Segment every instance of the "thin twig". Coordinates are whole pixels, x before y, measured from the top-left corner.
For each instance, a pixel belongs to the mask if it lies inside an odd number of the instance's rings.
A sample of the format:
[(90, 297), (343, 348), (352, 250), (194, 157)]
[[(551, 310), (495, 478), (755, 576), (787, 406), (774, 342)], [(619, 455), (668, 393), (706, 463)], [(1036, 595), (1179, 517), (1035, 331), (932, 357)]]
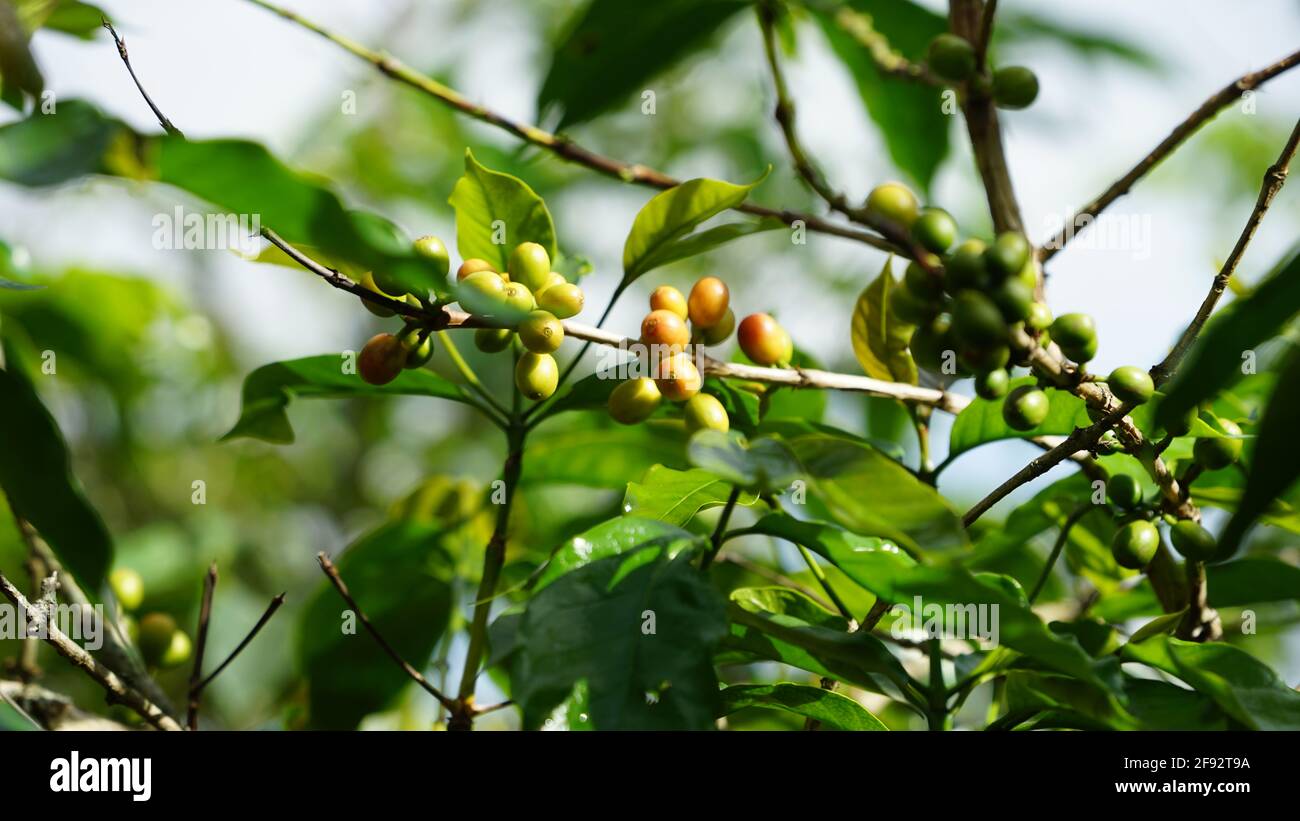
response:
[(213, 560), (205, 576), (196, 636), (195, 655), (189, 683), (189, 698), (187, 720), (187, 728), (192, 731), (198, 730), (198, 717), (200, 706), (200, 692), (198, 687), (202, 674), (203, 664), (210, 624), (213, 597), (218, 579), (218, 565)]
[(979, 35), (974, 45), (976, 53), (976, 69), (981, 71), (986, 67), (988, 49), (991, 43), (993, 22), (996, 12), (997, 0), (986, 0), (981, 20)]
[(159, 123), (167, 133), (180, 137), (185, 135), (168, 119), (154, 102), (138, 78), (130, 61), (124, 39), (120, 37), (107, 18), (102, 18), (102, 24), (110, 33), (115, 42), (121, 59), (140, 93), (153, 112)]
[(258, 634), (265, 625), (285, 602), (286, 593), (282, 592), (272, 599), (267, 608), (251, 630), (213, 672), (199, 682), (194, 688), (195, 694), (200, 693), (231, 664)]
[(1083, 518), (1093, 507), (1090, 502), (1082, 505), (1069, 515), (1061, 526), (1057, 537), (1047, 560), (1028, 598), (1028, 602), (1032, 605), (1045, 586), (1075, 524)]

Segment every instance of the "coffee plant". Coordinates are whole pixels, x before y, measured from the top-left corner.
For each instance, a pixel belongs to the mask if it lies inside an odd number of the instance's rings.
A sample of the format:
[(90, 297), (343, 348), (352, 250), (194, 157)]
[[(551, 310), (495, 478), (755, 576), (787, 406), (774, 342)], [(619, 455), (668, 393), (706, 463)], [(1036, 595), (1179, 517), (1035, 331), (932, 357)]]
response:
[[(565, 26), (540, 89), (541, 126), (514, 119), (391, 56), (266, 0), (246, 0), (286, 39), (301, 33), (359, 60), (420, 105), (421, 128), (376, 126), (354, 139), (381, 146), (346, 196), (325, 178), (293, 169), (257, 141), (187, 137), (149, 81), (170, 69), (135, 51), (88, 3), (0, 0), (0, 78), (13, 114), (0, 129), (0, 180), (32, 190), (113, 180), (162, 207), (160, 237), (177, 200), (197, 209), (175, 229), (183, 248), (202, 248), (233, 215), (258, 215), (244, 267), (271, 278), (289, 269), (325, 282), (367, 328), (346, 350), (271, 362), (243, 375), (237, 419), (200, 453), (147, 457), (148, 481), (129, 455), (76, 459), (61, 427), (92, 438), (108, 417), (150, 442), (150, 417), (118, 412), (145, 390), (136, 364), (181, 343), (148, 339), (138, 328), (176, 315), (164, 297), (103, 287), (90, 273), (43, 279), (1, 245), (0, 480), (12, 519), (0, 591), (42, 634), (6, 638), (5, 726), (99, 724), (172, 730), (224, 724), (203, 698), (212, 682), (238, 690), (254, 653), (278, 683), (248, 700), (268, 726), (629, 729), (1300, 729), (1300, 692), (1260, 659), (1260, 631), (1283, 645), (1300, 599), (1300, 443), (1290, 431), (1300, 405), (1300, 254), (1292, 252), (1246, 286), (1234, 277), (1283, 184), (1300, 140), (1300, 123), (1271, 152), (1253, 209), (1220, 217), (1245, 224), (1164, 359), (1092, 371), (1108, 334), (1087, 312), (1048, 309), (1052, 259), (1213, 118), (1300, 62), (1299, 52), (1235, 79), (1207, 99), (1059, 233), (1035, 244), (1015, 195), (1002, 135), (1046, 91), (1033, 69), (1001, 58), (1033, 37), (1114, 57), (1125, 44), (1052, 25), (1010, 2), (882, 0), (586, 0)], [(723, 27), (754, 39), (774, 117), (763, 126), (782, 147), (772, 168), (753, 135), (672, 133), (683, 145), (749, 152), (744, 181), (685, 179), (597, 152), (569, 136), (634, 100), (654, 114), (654, 80), (694, 51), (706, 62)], [(368, 506), (357, 484), (341, 499), (326, 480), (328, 457), (282, 462), (269, 445), (289, 446), (303, 418), (318, 449), (379, 435), (373, 409), (407, 407), (438, 439), (404, 446), (427, 464), (383, 514), (348, 518), (349, 546), (321, 528), (289, 538), (310, 552), (275, 549), (259, 500), (235, 503), (234, 476), (253, 497), (291, 476), (288, 493), (340, 514)], [(876, 179), (864, 198), (843, 193), (805, 145), (785, 64), (817, 32), (852, 75), (902, 182)], [(135, 85), (159, 128), (137, 128), (87, 101), (51, 96), (27, 40), (38, 29), (113, 40), (117, 54), (98, 70)], [(193, 504), (232, 505), (234, 524), (202, 544), (201, 572), (163, 547), (120, 550), (105, 523), (156, 519), (162, 531), (190, 527), (184, 513), (139, 495), (138, 484), (186, 477), (210, 457), (212, 480), (182, 483)], [(558, 224), (545, 198), (564, 166), (643, 196), (631, 221), (620, 220), (621, 273), (588, 262), (611, 224)], [(457, 178), (444, 188), (412, 183), (402, 196), (434, 203), (451, 231), (399, 224), (363, 206), (394, 192), (406, 152), (432, 152)], [(1009, 477), (981, 473), (978, 502), (960, 506), (939, 483), (944, 471), (975, 448), (1015, 439), (1039, 452)], [(870, 271), (824, 316), (805, 265), (805, 245), (832, 236)], [(981, 195), (980, 212), (932, 194), (952, 122), (961, 122)], [(67, 399), (45, 365), (63, 361), (84, 380), (102, 379), (78, 422), (49, 409)], [(78, 679), (76, 708), (47, 680), (56, 652), (109, 694), (113, 707), (95, 712)], [(776, 288), (725, 262), (732, 248), (761, 242), (783, 274)], [(850, 369), (821, 368), (800, 334), (834, 327)], [(105, 615), (102, 647), (58, 624), (58, 606)], [(861, 427), (826, 411), (831, 396), (898, 424)], [(528, 150), (513, 154), (456, 124), (468, 120), (502, 131)], [(648, 293), (639, 327), (614, 328), (614, 305)], [(296, 408), (323, 399), (347, 410), (326, 424)], [(318, 303), (283, 301), (274, 310), (329, 321)], [(89, 464), (112, 491), (88, 493), (73, 473)], [(247, 584), (225, 599), (213, 557)], [(213, 369), (222, 356), (211, 339), (186, 344)], [(199, 386), (175, 381), (164, 388), (177, 403)], [(1133, 324), (1168, 306), (1129, 304)], [(766, 206), (784, 191), (807, 207)], [(235, 553), (239, 538), (267, 549)], [(275, 94), (270, 73), (254, 93)]]

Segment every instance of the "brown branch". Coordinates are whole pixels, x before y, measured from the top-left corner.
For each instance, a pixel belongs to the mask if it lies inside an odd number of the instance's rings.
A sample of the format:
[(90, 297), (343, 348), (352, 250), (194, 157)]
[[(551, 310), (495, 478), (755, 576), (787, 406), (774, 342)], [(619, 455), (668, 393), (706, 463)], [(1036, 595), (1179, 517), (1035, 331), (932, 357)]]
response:
[(319, 552), (316, 558), (322, 569), (348, 606), (362, 623), (375, 641), (383, 650), (407, 675), (448, 709), (454, 708), (456, 702), (446, 696), (440, 691), (398, 653), (377, 630), (353, 598), (337, 569), (324, 552)]
[[(1133, 185), (1148, 173), (1211, 119), (1246, 92), (1254, 89), (1300, 63), (1300, 50), (1262, 69), (1242, 76), (1213, 94), (1185, 119), (1177, 125), (1169, 135), (1125, 174), (1111, 185), (1099, 196), (1075, 212), (1075, 225), (1079, 217), (1094, 218), (1117, 199), (1130, 191)], [(1073, 224), (1065, 226), (1036, 251), (1041, 262), (1045, 262), (1065, 246), (1076, 233)]]
[(979, 34), (974, 44), (976, 55), (976, 66), (978, 71), (983, 71), (987, 62), (987, 52), (991, 43), (993, 22), (996, 12), (997, 0), (987, 0), (982, 14)]
[(147, 92), (137, 76), (129, 58), (124, 39), (120, 37), (112, 25), (106, 18), (102, 18), (102, 24), (110, 33), (116, 45), (120, 57), (140, 93), (153, 112), (159, 123), (167, 133), (180, 137), (184, 136), (180, 130), (166, 117)]
[(252, 641), (269, 621), (284, 603), (287, 594), (283, 592), (272, 599), (267, 608), (251, 630), (213, 672), (194, 686), (192, 691), (196, 694), (200, 693), (231, 664)]
[(1163, 361), (1151, 368), (1150, 372), (1157, 386), (1167, 381), (1174, 373), (1218, 303), (1265, 214), (1286, 180), (1290, 163), (1300, 146), (1300, 120), (1298, 120), (1277, 161), (1267, 169), (1254, 207), (1234, 246), (1214, 280), (1208, 293), (1188, 326)]
[(189, 681), (189, 699), (187, 721), (187, 729), (193, 731), (198, 729), (198, 716), (200, 705), (200, 692), (198, 688), (202, 673), (203, 663), (211, 617), (212, 602), (218, 578), (218, 569), (215, 560), (210, 566), (205, 576), (196, 639), (194, 663)]

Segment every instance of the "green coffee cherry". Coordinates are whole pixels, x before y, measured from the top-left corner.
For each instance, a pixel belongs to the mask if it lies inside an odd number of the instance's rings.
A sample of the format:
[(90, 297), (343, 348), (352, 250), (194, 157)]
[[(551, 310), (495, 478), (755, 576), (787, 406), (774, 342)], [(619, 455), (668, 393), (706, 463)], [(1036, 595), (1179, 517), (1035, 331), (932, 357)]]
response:
[(957, 359), (964, 366), (967, 371), (979, 374), (1006, 368), (1010, 360), (1010, 351), (1006, 343), (982, 348), (962, 348)]
[(1091, 342), (1078, 346), (1070, 346), (1058, 343), (1062, 351), (1067, 358), (1077, 363), (1082, 364), (1092, 360), (1096, 355), (1098, 348), (1097, 340), (1094, 338)]
[(479, 271), (470, 274), (460, 281), (457, 291), (458, 300), (465, 310), (473, 314), (490, 314), (498, 311), (505, 301), (505, 293), (506, 283), (497, 273), (489, 271)]
[(918, 217), (919, 205), (915, 196), (908, 188), (900, 183), (891, 182), (880, 185), (873, 189), (868, 196), (866, 203), (867, 212), (874, 219), (888, 223), (905, 230), (909, 230)]
[(978, 374), (975, 378), (975, 391), (978, 396), (987, 400), (998, 400), (1007, 394), (1009, 388), (1010, 376), (1003, 367)]
[(525, 242), (515, 247), (508, 260), (508, 271), (512, 282), (521, 283), (531, 292), (543, 290), (549, 279), (552, 270), (550, 257), (544, 247), (534, 242)]
[(515, 368), (515, 379), (516, 385), (522, 395), (531, 400), (537, 401), (545, 399), (554, 393), (558, 385), (558, 366), (550, 354), (527, 352), (520, 356)]
[(143, 602), (145, 593), (143, 580), (138, 572), (130, 568), (123, 567), (114, 570), (109, 577), (110, 586), (118, 602), (124, 611), (133, 611), (139, 608)]
[[(430, 335), (409, 350), (404, 361), (404, 367), (408, 369), (416, 369), (424, 367), (432, 358), (434, 351), (432, 336)], [(412, 341), (418, 341), (413, 335)]]
[(943, 209), (930, 207), (922, 209), (912, 227), (912, 236), (915, 241), (927, 250), (937, 254), (944, 254), (957, 239), (957, 224), (951, 215)]
[(1025, 324), (1027, 328), (1038, 331), (1045, 331), (1052, 323), (1053, 318), (1050, 309), (1044, 304), (1040, 302), (1035, 302), (1031, 307), (1029, 315), (1025, 320)]
[(1056, 343), (1064, 349), (1068, 347), (1075, 348), (1081, 348), (1095, 343), (1097, 338), (1094, 319), (1089, 315), (1081, 313), (1069, 313), (1059, 316), (1051, 325), (1051, 334)]
[[(1207, 469), (1214, 470), (1225, 468), (1237, 461), (1242, 451), (1242, 440), (1227, 438), (1197, 438), (1193, 448), (1193, 458)], [(1240, 436), (1242, 432), (1238, 425), (1226, 418), (1219, 421), (1223, 432), (1230, 436)]]
[(1144, 403), (1150, 400), (1154, 393), (1154, 382), (1148, 373), (1142, 369), (1135, 366), (1121, 366), (1112, 371), (1107, 380), (1110, 391), (1122, 402), (1135, 405)]
[(1123, 451), (1123, 446), (1113, 431), (1106, 431), (1098, 442), (1094, 449), (1098, 455), (1109, 455)]
[(912, 262), (906, 267), (903, 283), (912, 296), (919, 302), (932, 302), (940, 300), (943, 294), (943, 288), (941, 278), (927, 270), (916, 262)]
[(1002, 414), (1007, 426), (1019, 431), (1025, 431), (1035, 428), (1045, 420), (1050, 409), (1050, 400), (1042, 390), (1029, 385), (1024, 385), (1010, 392), (1003, 402)]
[(517, 329), (520, 340), (526, 349), (534, 353), (552, 353), (560, 347), (564, 337), (563, 326), (555, 316), (547, 311), (538, 310), (530, 313), (519, 325)]
[(538, 307), (551, 313), (560, 319), (568, 319), (580, 313), (584, 305), (585, 297), (580, 287), (574, 284), (564, 283), (549, 286), (536, 296)]
[(1031, 105), (1039, 93), (1039, 85), (1037, 77), (1030, 69), (1020, 66), (1010, 66), (994, 71), (992, 91), (995, 103), (1000, 107), (1010, 109), (1022, 109)]
[(158, 666), (165, 668), (179, 667), (189, 661), (192, 653), (192, 644), (188, 634), (178, 629), (173, 634), (167, 648), (162, 657)]
[(1005, 343), (1009, 330), (998, 306), (985, 294), (977, 291), (965, 290), (957, 294), (953, 306), (953, 330), (957, 339), (964, 347), (979, 348)]
[[(361, 301), (366, 310), (378, 317), (385, 318), (391, 317), (395, 315), (394, 311), (386, 307), (371, 302), (363, 298)], [(393, 298), (391, 294), (386, 293), (379, 288), (371, 272), (366, 272), (361, 279), (360, 284), (368, 290), (381, 295)]]
[(1112, 503), (1126, 509), (1133, 509), (1140, 505), (1142, 498), (1142, 486), (1136, 478), (1128, 474), (1117, 473), (1111, 476), (1106, 483), (1106, 494)]
[(1196, 561), (1205, 561), (1213, 558), (1217, 550), (1217, 542), (1214, 536), (1206, 529), (1194, 521), (1188, 520), (1180, 520), (1170, 527), (1170, 539), (1173, 546), (1184, 558)]
[(935, 315), (936, 307), (913, 294), (907, 287), (891, 289), (888, 299), (888, 310), (894, 315), (908, 324), (921, 325)]
[(956, 247), (945, 263), (945, 272), (949, 290), (954, 293), (963, 289), (984, 290), (989, 286), (990, 276), (984, 261), (985, 243), (977, 239), (968, 239)]
[(951, 334), (952, 319), (950, 314), (941, 313), (932, 320), (919, 326), (914, 333), (909, 344), (914, 360), (922, 367), (933, 372), (941, 372), (945, 351), (956, 351), (956, 343)]
[(928, 48), (927, 61), (931, 70), (940, 77), (954, 83), (959, 83), (965, 80), (975, 71), (976, 57), (974, 48), (970, 42), (956, 34), (944, 33), (933, 38)]
[(646, 377), (640, 377), (624, 381), (612, 391), (608, 403), (608, 409), (611, 416), (617, 422), (627, 425), (636, 424), (650, 417), (662, 402), (661, 392), (653, 379)]
[(372, 272), (371, 276), (375, 285), (380, 292), (388, 295), (396, 299), (400, 299), (408, 292), (408, 288), (389, 272), (380, 270)]
[(1181, 417), (1170, 422), (1166, 427), (1166, 433), (1176, 437), (1188, 435), (1199, 418), (1199, 408), (1194, 406)]
[(178, 632), (175, 620), (169, 614), (158, 612), (146, 614), (139, 620), (138, 629), (139, 633), (138, 646), (145, 663), (152, 667), (160, 667), (172, 643), (173, 635)]
[(416, 254), (430, 262), (439, 281), (445, 280), (450, 270), (450, 258), (447, 248), (441, 240), (434, 236), (424, 236), (415, 240), (414, 247)]
[(1125, 525), (1116, 532), (1111, 544), (1112, 554), (1117, 564), (1128, 569), (1141, 570), (1149, 564), (1158, 549), (1160, 541), (1159, 532), (1151, 522), (1139, 519)]
[(1002, 313), (1003, 318), (1009, 323), (1024, 322), (1030, 318), (1035, 304), (1034, 290), (1019, 279), (1013, 278), (1008, 278), (991, 290), (990, 295), (992, 299)]
[(536, 301), (530, 289), (520, 282), (511, 281), (505, 284), (503, 290), (503, 307), (499, 312), (511, 320), (517, 320), (536, 309)]
[(683, 417), (688, 431), (694, 432), (705, 429), (709, 429), (724, 432), (729, 431), (729, 417), (721, 402), (714, 396), (704, 393), (698, 393), (689, 399), (683, 407)]
[(736, 318), (733, 310), (729, 308), (723, 318), (715, 325), (701, 331), (701, 342), (707, 346), (714, 346), (726, 340), (736, 328)]
[(496, 353), (504, 350), (509, 347), (514, 337), (514, 332), (507, 328), (480, 328), (475, 331), (474, 340), (476, 347), (486, 353)]
[(1024, 236), (1017, 232), (1008, 231), (999, 235), (994, 242), (984, 253), (986, 267), (994, 279), (1009, 277), (1022, 271), (1028, 262), (1032, 250)]

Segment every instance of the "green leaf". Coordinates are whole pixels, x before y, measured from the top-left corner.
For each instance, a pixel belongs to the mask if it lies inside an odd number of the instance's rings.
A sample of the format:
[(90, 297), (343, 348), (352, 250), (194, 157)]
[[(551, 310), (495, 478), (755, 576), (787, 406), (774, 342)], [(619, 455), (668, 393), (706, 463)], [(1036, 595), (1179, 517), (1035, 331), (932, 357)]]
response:
[(592, 0), (565, 25), (566, 34), (553, 53), (550, 66), (539, 93), (538, 109), (561, 108), (563, 113), (557, 128), (562, 130), (617, 106), (641, 106), (640, 94), (656, 76), (705, 44), (730, 17), (751, 4), (746, 0), (660, 0), (652, 4), (629, 4), (623, 0)]
[(734, 484), (760, 493), (785, 491), (799, 475), (800, 467), (793, 454), (785, 444), (776, 438), (762, 437), (749, 442), (740, 434), (733, 431), (701, 430), (691, 437), (688, 447), (689, 458), (695, 467), (708, 471)]
[(114, 138), (127, 132), (123, 126), (105, 118), (92, 106), (77, 99), (59, 102), (56, 114), (36, 116), (0, 127), (0, 179), (26, 186), (41, 186), (58, 184), (83, 175), (106, 172), (105, 155)]
[(1268, 667), (1238, 648), (1222, 643), (1194, 643), (1161, 636), (1139, 644), (1128, 644), (1121, 650), (1124, 660), (1146, 664), (1180, 678), (1195, 690), (1209, 696), (1224, 712), (1251, 729), (1292, 730), (1300, 729), (1300, 692), (1291, 689)]
[(727, 715), (749, 707), (760, 707), (785, 711), (820, 721), (824, 727), (841, 730), (872, 731), (884, 731), (888, 728), (868, 711), (855, 701), (842, 694), (812, 686), (789, 683), (778, 683), (769, 685), (736, 685), (723, 689), (721, 715)]
[(404, 370), (393, 382), (380, 386), (368, 384), (356, 373), (344, 373), (345, 356), (340, 354), (317, 356), (269, 364), (256, 369), (246, 378), (243, 387), (241, 416), (222, 441), (245, 436), (286, 445), (294, 440), (294, 434), (285, 410), (293, 398), (340, 398), (405, 395), (426, 396), (462, 401), (469, 401), (458, 386), (427, 370)]
[(510, 253), (516, 245), (526, 242), (535, 242), (543, 247), (554, 262), (559, 257), (552, 217), (543, 200), (525, 183), (512, 175), (488, 169), (477, 162), (468, 148), (465, 155), (465, 174), (457, 181), (449, 200), (456, 213), (458, 251), (462, 259), (479, 258), (491, 263), (500, 271), (506, 271)]
[(891, 49), (914, 62), (923, 62), (929, 42), (937, 35), (948, 30), (947, 18), (908, 0), (853, 0), (847, 3), (812, 9), (835, 54), (850, 72), (869, 115), (879, 128), (891, 159), (923, 189), (928, 191), (937, 169), (949, 151), (950, 116), (944, 113), (941, 89), (899, 79), (881, 72), (871, 54), (850, 31), (858, 28), (883, 35)]
[(32, 720), (22, 713), (6, 698), (0, 698), (0, 731), (34, 731), (42, 729), (38, 726), (34, 725)]
[(619, 555), (650, 544), (665, 549), (669, 558), (674, 558), (681, 550), (701, 544), (699, 537), (674, 525), (662, 521), (631, 516), (622, 516), (602, 523), (565, 542), (557, 551), (540, 574), (534, 587), (534, 594), (569, 572), (610, 556)]
[[(624, 503), (624, 512), (630, 515), (656, 519), (683, 527), (701, 510), (724, 504), (728, 498), (732, 488), (732, 484), (705, 470), (678, 471), (656, 464), (649, 470), (641, 483), (628, 482)], [(758, 498), (756, 494), (742, 492), (737, 500), (740, 505), (752, 505)]]
[(57, 424), (39, 397), (25, 370), (14, 345), (5, 339), (4, 348), (5, 369), (0, 371), (0, 485), (14, 513), (32, 524), (67, 568), (92, 598), (97, 598), (113, 558), (113, 547), (110, 535), (99, 515), (86, 498), (72, 471), (69, 451)]
[(1162, 427), (1180, 418), (1190, 410), (1239, 380), (1242, 375), (1242, 355), (1274, 336), (1283, 325), (1300, 310), (1300, 251), (1295, 251), (1247, 296), (1235, 300), (1210, 319), (1166, 387), (1167, 394), (1156, 411), (1156, 421)]
[[(439, 543), (440, 529), (407, 521), (386, 524), (362, 537), (336, 560), (337, 570), (360, 608), (398, 654), (417, 669), (424, 669), (451, 616), (451, 561)], [(311, 727), (318, 729), (352, 729), (367, 714), (384, 709), (410, 680), (404, 671), (382, 650), (329, 581), (323, 582), (301, 616), (299, 658), (309, 685)]]
[[(638, 212), (624, 246), (623, 259), (624, 276), (618, 287), (621, 292), (645, 272), (680, 257), (675, 255), (684, 237), (706, 220), (742, 203), (751, 191), (762, 179), (747, 185), (738, 185), (718, 180), (700, 178), (687, 181), (657, 194)], [(698, 236), (691, 241), (698, 245), (700, 241)]]
[(21, 94), (36, 98), (40, 96), (44, 88), (44, 80), (30, 50), (27, 31), (25, 30), (14, 6), (9, 0), (0, 0), (0, 85), (5, 102), (16, 103), (15, 108), (21, 108)]
[(898, 286), (891, 273), (892, 254), (877, 277), (862, 293), (857, 300), (851, 322), (851, 339), (855, 356), (866, 374), (874, 379), (916, 384), (918, 377), (917, 368), (908, 348), (914, 326), (895, 317), (889, 312), (888, 300), (891, 290)]
[(1008, 41), (1018, 45), (1029, 43), (1045, 43), (1051, 46), (1062, 46), (1085, 58), (1109, 57), (1146, 70), (1154, 70), (1161, 67), (1161, 61), (1153, 54), (1143, 49), (1141, 45), (1118, 38), (1108, 33), (1077, 28), (1054, 19), (1024, 12), (999, 14), (994, 31), (995, 47)]
[(1139, 643), (1155, 636), (1172, 633), (1182, 620), (1186, 611), (1186, 607), (1179, 611), (1162, 615), (1152, 619), (1132, 634), (1129, 641), (1135, 643)]
[(580, 680), (587, 683), (591, 724), (598, 729), (712, 729), (720, 702), (711, 653), (727, 631), (722, 601), (691, 562), (694, 552), (683, 552), (670, 559), (664, 546), (647, 546), (592, 562), (562, 575), (528, 602), (518, 629), (518, 648), (509, 670), (513, 697), (522, 708), (525, 726), (536, 727), (567, 697)]
[(647, 272), (653, 268), (659, 268), (675, 262), (702, 254), (738, 239), (768, 231), (785, 228), (786, 224), (775, 218), (764, 218), (760, 220), (724, 224), (690, 234), (665, 246), (647, 262), (647, 267), (639, 272), (638, 276)]
[(1120, 730), (1138, 729), (1137, 721), (1125, 710), (1116, 694), (1098, 689), (1078, 680), (1056, 674), (1015, 670), (1006, 675), (1004, 694), (1008, 713), (1030, 710), (1062, 710), (1100, 722), (1106, 728)]
[(575, 418), (574, 426), (538, 431), (529, 437), (523, 469), (523, 481), (528, 484), (545, 483), (621, 489), (627, 487), (628, 477), (642, 476), (657, 465), (665, 465), (669, 468), (686, 468), (681, 427), (654, 422), (631, 426), (621, 426), (609, 422), (593, 424), (589, 419)]
[(1129, 713), (1138, 718), (1143, 729), (1158, 730), (1229, 730), (1227, 717), (1212, 700), (1200, 693), (1166, 682), (1125, 676), (1124, 681), (1124, 695)]

